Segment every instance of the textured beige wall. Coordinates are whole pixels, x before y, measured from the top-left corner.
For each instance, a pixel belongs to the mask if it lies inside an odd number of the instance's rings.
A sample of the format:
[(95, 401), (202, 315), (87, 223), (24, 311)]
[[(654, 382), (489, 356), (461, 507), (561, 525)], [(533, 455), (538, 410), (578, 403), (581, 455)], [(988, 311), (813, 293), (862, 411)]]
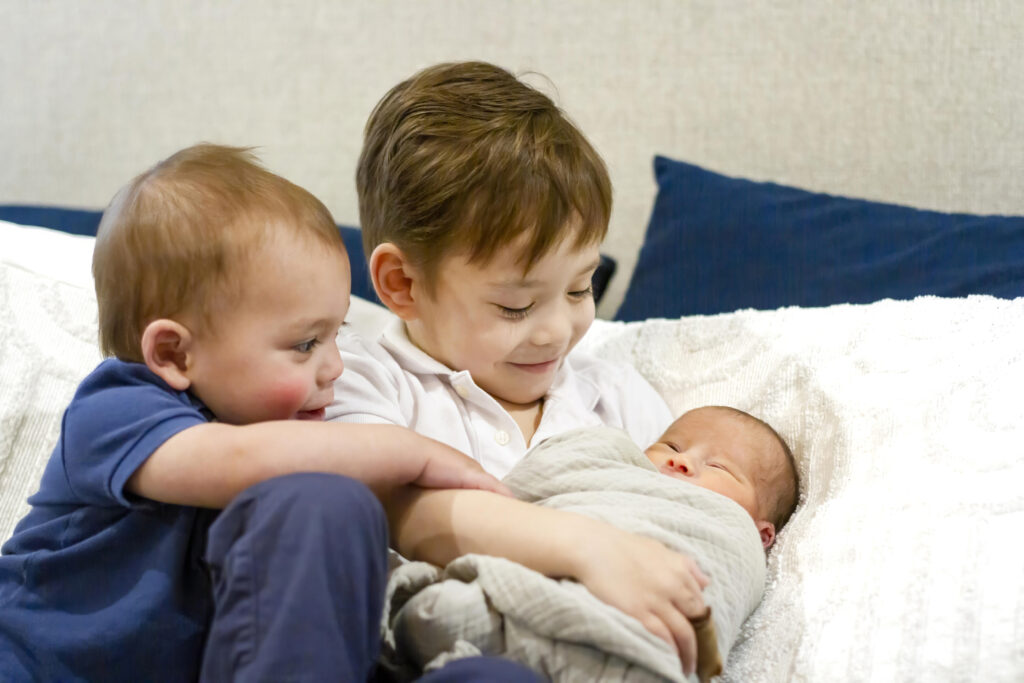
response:
[(539, 70), (555, 85), (535, 81), (554, 95), (607, 158), (615, 185), (617, 203), (606, 248), (623, 266), (600, 313), (609, 316), (624, 291), (653, 201), (652, 156), (661, 152), (732, 174), (931, 208), (1024, 214), (1024, 6), (1014, 0), (861, 2), (850, 0), (702, 0), (698, 1), (532, 0), (390, 2), (141, 0), (44, 1), (0, 0), (0, 200), (101, 207), (128, 177), (179, 147), (201, 140), (258, 145), (268, 165), (323, 197), (340, 222), (357, 222), (353, 176), (363, 120), (390, 85), (434, 61), (474, 58), (490, 60), (516, 71)]

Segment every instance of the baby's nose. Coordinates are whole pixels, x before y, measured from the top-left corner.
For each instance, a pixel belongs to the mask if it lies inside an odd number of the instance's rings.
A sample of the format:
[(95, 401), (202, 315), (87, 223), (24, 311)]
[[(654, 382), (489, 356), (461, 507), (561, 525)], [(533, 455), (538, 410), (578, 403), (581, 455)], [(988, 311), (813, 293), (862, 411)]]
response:
[(681, 459), (671, 458), (667, 462), (668, 466), (684, 474), (688, 475), (692, 473), (692, 471), (689, 465)]

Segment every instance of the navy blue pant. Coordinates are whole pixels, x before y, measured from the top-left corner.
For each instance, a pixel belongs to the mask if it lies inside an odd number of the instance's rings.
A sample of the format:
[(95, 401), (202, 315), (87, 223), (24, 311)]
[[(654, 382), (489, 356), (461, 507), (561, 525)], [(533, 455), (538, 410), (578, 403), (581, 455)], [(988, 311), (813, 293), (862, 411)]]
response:
[[(386, 583), (388, 534), (385, 514), (378, 500), (363, 484), (347, 477), (323, 474), (295, 474), (266, 481), (243, 492), (221, 513), (210, 529), (206, 557), (212, 576), (215, 609), (202, 665), (202, 681), (367, 681), (371, 677), (379, 650), (380, 627)], [(535, 674), (517, 664), (496, 658), (470, 658), (455, 662), (420, 679), (432, 683), (452, 681), (539, 681)]]

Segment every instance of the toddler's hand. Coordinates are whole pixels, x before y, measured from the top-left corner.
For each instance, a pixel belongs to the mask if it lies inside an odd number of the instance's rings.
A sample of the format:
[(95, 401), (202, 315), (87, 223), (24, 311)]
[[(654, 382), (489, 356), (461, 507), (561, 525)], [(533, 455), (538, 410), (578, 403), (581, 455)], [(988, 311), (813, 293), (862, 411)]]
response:
[(696, 637), (688, 618), (697, 618), (705, 613), (702, 591), (710, 581), (691, 558), (672, 551), (657, 541), (608, 527), (590, 539), (586, 549), (586, 558), (576, 576), (596, 597), (636, 618), (651, 632), (677, 649), (686, 675), (695, 672), (697, 658)]
[(418, 477), (410, 483), (425, 488), (460, 488), (485, 490), (511, 497), (512, 495), (508, 488), (497, 479), (483, 470), (479, 463), (462, 453), (438, 442), (437, 447), (430, 449), (423, 468)]

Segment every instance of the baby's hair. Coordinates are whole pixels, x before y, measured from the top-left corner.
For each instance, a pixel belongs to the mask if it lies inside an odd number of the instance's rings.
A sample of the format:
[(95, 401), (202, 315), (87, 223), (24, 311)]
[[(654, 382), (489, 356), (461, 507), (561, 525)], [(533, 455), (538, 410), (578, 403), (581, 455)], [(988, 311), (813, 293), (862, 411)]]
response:
[(728, 406), (709, 406), (712, 408), (726, 411), (742, 419), (751, 421), (771, 435), (785, 456), (780, 462), (775, 460), (772, 464), (764, 463), (761, 472), (765, 486), (761, 487), (760, 502), (766, 511), (765, 518), (775, 526), (776, 532), (782, 529), (789, 520), (796, 508), (799, 496), (799, 476), (795, 458), (788, 444), (770, 424), (744, 411)]
[(592, 146), (549, 97), (499, 67), (483, 62), (443, 63), (423, 70), (388, 91), (369, 116), (357, 172), (360, 219), (366, 255), (383, 242), (395, 243), (426, 276), (428, 290), (432, 288), (439, 263), (447, 256), (463, 253), (471, 263), (485, 263), (517, 240), (525, 240), (516, 257), (525, 269), (569, 236), (577, 248), (600, 243), (606, 234), (612, 204), (611, 185), (604, 162)]
[(105, 211), (99, 228), (92, 264), (99, 310), (99, 335), (102, 354), (142, 363), (141, 334), (150, 321), (188, 313), (205, 325), (210, 325), (213, 311), (241, 294), (239, 272), (259, 249), (283, 229), (326, 247), (344, 250), (344, 245), (330, 212), (311, 193), (264, 169), (249, 149), (203, 143), (184, 149), (143, 173), (118, 192)]

